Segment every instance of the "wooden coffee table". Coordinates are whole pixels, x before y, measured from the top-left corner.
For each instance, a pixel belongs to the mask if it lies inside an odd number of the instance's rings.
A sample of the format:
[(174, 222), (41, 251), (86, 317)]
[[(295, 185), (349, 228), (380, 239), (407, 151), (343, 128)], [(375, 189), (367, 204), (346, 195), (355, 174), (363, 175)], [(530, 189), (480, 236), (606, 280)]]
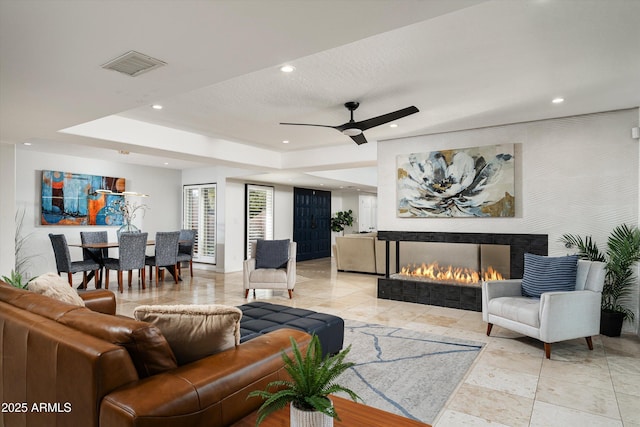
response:
[[(344, 426), (359, 427), (363, 426), (372, 427), (431, 427), (429, 425), (358, 403), (356, 403), (351, 400), (342, 398), (335, 396), (330, 396), (333, 402), (341, 421), (334, 420), (334, 426)], [(290, 427), (289, 415), (290, 416), (289, 406), (268, 416), (260, 425), (262, 427)], [(255, 427), (257, 415), (257, 410), (231, 426), (235, 427)]]

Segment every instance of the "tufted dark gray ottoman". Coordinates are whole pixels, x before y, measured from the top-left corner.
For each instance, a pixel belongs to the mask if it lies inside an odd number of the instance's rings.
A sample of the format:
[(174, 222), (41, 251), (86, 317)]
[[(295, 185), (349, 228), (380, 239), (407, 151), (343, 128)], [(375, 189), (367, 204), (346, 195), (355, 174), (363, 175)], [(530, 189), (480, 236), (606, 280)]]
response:
[(318, 336), (323, 350), (323, 355), (334, 354), (342, 349), (344, 337), (344, 322), (342, 318), (327, 314), (280, 305), (262, 302), (252, 302), (237, 307), (244, 312), (241, 321), (241, 342), (247, 341), (255, 337), (277, 329), (286, 328), (298, 329)]

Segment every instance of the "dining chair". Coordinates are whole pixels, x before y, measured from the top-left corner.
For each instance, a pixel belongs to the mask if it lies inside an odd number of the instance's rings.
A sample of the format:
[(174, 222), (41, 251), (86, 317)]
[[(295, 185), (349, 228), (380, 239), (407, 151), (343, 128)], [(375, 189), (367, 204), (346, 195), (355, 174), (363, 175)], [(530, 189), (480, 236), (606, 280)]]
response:
[[(102, 268), (104, 262), (108, 257), (108, 248), (83, 248), (83, 260), (87, 261), (90, 260), (96, 262), (100, 265), (100, 277), (103, 273)], [(108, 243), (108, 235), (107, 231), (88, 232), (84, 231), (80, 232), (81, 242), (83, 245), (97, 243)], [(96, 285), (96, 288), (101, 287), (101, 281), (99, 276), (95, 281)]]
[(193, 255), (195, 243), (196, 235), (196, 230), (188, 229), (180, 229), (179, 246), (177, 258), (178, 272), (179, 275), (181, 271), (181, 264), (184, 262), (189, 262), (190, 274), (193, 278)]
[(72, 279), (72, 274), (78, 272), (83, 272), (83, 286), (86, 290), (87, 284), (87, 272), (90, 271), (94, 272), (94, 280), (96, 284), (98, 281), (100, 265), (96, 262), (92, 260), (72, 261), (66, 238), (64, 234), (54, 234), (50, 233), (49, 235), (52, 245), (56, 262), (57, 273), (65, 272), (67, 273), (70, 286), (73, 286)]
[[(146, 257), (145, 264), (149, 266), (149, 275), (150, 282), (153, 278), (152, 266), (155, 267), (156, 279), (155, 277), (156, 287), (158, 284), (160, 267), (166, 267), (173, 268), (173, 273), (176, 285), (178, 282), (178, 274), (177, 259), (180, 233), (178, 230), (173, 232), (157, 232), (155, 240), (155, 256)], [(161, 279), (164, 280), (164, 275)]]
[[(107, 231), (88, 232), (84, 231), (79, 233), (80, 235), (82, 244), (103, 243), (108, 243), (108, 235)], [(83, 248), (83, 260), (91, 260), (99, 262), (108, 258), (108, 248)]]
[(119, 259), (110, 258), (105, 261), (104, 266), (106, 270), (105, 288), (108, 289), (109, 279), (109, 270), (118, 270), (118, 289), (121, 294), (123, 291), (123, 271), (128, 271), (128, 285), (131, 286), (132, 274), (132, 270), (140, 270), (142, 287), (145, 290), (145, 255), (148, 233), (120, 233), (119, 240)]

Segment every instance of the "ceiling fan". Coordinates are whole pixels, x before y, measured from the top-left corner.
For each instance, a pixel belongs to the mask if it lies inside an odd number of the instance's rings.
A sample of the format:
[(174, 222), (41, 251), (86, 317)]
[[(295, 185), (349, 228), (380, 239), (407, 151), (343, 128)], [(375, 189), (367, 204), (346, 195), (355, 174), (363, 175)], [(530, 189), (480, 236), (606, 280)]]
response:
[(350, 137), (357, 145), (368, 143), (362, 131), (394, 121), (415, 113), (420, 111), (414, 106), (409, 107), (369, 119), (357, 122), (353, 118), (353, 112), (359, 107), (359, 102), (351, 101), (343, 105), (350, 111), (351, 117), (349, 122), (336, 126), (314, 124), (296, 123), (279, 123), (283, 125), (316, 126), (321, 127), (333, 128)]

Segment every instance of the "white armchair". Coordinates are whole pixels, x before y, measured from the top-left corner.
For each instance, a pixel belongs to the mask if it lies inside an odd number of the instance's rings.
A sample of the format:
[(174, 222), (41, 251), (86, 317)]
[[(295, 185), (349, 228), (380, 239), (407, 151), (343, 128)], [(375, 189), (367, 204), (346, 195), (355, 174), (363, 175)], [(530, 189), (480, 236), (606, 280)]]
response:
[(551, 353), (551, 343), (584, 337), (591, 351), (593, 347), (591, 336), (599, 334), (601, 297), (605, 276), (605, 263), (578, 260), (575, 290), (566, 292), (550, 292), (542, 293), (540, 299), (522, 296), (521, 279), (484, 282), (482, 286), (482, 309), (483, 319), (487, 324), (487, 335), (489, 336), (494, 324), (540, 340), (544, 343), (545, 355), (549, 360)]
[[(289, 258), (284, 268), (262, 268), (256, 269), (256, 258), (250, 258), (244, 261), (243, 270), (243, 282), (245, 293), (245, 298), (247, 298), (250, 289), (253, 289), (255, 294), (255, 289), (287, 289), (290, 298), (292, 298), (296, 280), (296, 256), (297, 246), (296, 242), (289, 242)], [(256, 254), (256, 242), (251, 242), (252, 247), (251, 254)]]

